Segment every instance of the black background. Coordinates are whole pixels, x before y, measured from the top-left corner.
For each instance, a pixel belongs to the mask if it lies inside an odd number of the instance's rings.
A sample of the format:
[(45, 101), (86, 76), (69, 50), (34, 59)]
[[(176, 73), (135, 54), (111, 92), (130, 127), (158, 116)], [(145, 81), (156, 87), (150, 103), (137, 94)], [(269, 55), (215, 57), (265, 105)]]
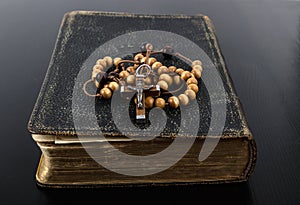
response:
[[(144, 203), (144, 201), (158, 203), (163, 199), (170, 203), (174, 203), (181, 199), (185, 202), (198, 203), (211, 203), (252, 204), (300, 204), (300, 113), (300, 2), (292, 1), (203, 1), (189, 1), (155, 0), (151, 1), (125, 0), (86, 1), (80, 0), (0, 0), (0, 97), (1, 140), (0, 147), (0, 204), (48, 204), (65, 202), (104, 203)], [(35, 174), (41, 152), (27, 130), (27, 124), (50, 60), (63, 14), (72, 10), (116, 11), (155, 14), (195, 14), (200, 13), (210, 16), (215, 26), (218, 39), (230, 73), (239, 97), (243, 105), (248, 122), (256, 140), (258, 148), (258, 159), (254, 174), (247, 183), (216, 185), (204, 185), (172, 187), (126, 188), (52, 190), (38, 188), (35, 183)]]

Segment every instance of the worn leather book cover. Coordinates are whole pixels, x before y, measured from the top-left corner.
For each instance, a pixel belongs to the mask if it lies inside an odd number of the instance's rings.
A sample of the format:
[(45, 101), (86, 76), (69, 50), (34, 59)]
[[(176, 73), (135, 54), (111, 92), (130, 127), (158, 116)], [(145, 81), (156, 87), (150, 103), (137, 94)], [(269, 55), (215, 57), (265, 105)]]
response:
[[(40, 163), (36, 175), (37, 184), (44, 187), (97, 187), (106, 186), (188, 184), (246, 182), (253, 172), (256, 160), (256, 147), (254, 138), (249, 128), (240, 102), (235, 90), (219, 46), (215, 29), (210, 19), (204, 15), (148, 15), (110, 12), (84, 11), (72, 11), (64, 15), (52, 57), (38, 97), (28, 124), (28, 130), (42, 152)], [(124, 106), (133, 102), (106, 100), (86, 96), (81, 87), (90, 77), (93, 65), (97, 59), (106, 56), (129, 56), (139, 50), (141, 43), (150, 41), (156, 47), (172, 46), (178, 51), (193, 59), (200, 59), (203, 63), (203, 73), (198, 83), (199, 91), (196, 98), (196, 103), (187, 116), (184, 112), (165, 108), (163, 113), (152, 112), (152, 115), (161, 115), (162, 122), (153, 122), (149, 120), (142, 124), (136, 123), (134, 116), (135, 106)], [(183, 60), (175, 58), (171, 61), (162, 62), (188, 68)], [(160, 123), (165, 126), (159, 133)], [(145, 139), (136, 136), (144, 135)]]

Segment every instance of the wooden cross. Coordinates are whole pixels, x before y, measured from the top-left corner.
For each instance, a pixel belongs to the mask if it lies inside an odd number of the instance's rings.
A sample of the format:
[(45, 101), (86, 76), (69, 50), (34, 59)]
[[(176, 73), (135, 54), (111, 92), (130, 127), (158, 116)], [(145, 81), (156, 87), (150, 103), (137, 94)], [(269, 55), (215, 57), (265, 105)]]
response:
[(124, 97), (128, 97), (132, 96), (132, 92), (136, 92), (137, 101), (136, 106), (136, 120), (139, 122), (143, 122), (146, 118), (145, 105), (145, 101), (146, 97), (150, 96), (155, 97), (160, 95), (160, 86), (158, 85), (145, 85), (144, 81), (147, 76), (151, 73), (151, 68), (150, 66), (146, 64), (142, 64), (137, 68), (135, 76), (136, 81), (135, 86), (129, 86), (131, 85), (126, 86), (122, 85), (120, 89), (121, 95)]

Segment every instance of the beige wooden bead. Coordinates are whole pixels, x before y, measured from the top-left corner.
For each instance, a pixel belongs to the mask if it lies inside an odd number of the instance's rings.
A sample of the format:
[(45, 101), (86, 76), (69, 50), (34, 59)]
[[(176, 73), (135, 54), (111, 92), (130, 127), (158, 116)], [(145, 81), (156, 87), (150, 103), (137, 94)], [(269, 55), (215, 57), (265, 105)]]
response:
[(150, 96), (148, 96), (147, 98), (146, 96), (145, 103), (145, 108), (148, 108), (149, 109), (153, 107), (154, 103), (154, 98)]
[(192, 62), (192, 67), (195, 65), (201, 65), (202, 67), (202, 62), (200, 60), (196, 60)]
[(161, 66), (160, 68), (159, 66), (157, 73), (158, 71), (159, 76), (160, 75), (164, 73), (166, 73), (170, 70), (165, 66)]
[(176, 96), (172, 96), (168, 98), (168, 102), (170, 106), (170, 107), (174, 108), (178, 108), (179, 106), (179, 100)]
[(126, 77), (126, 82), (129, 84), (134, 84), (135, 82), (135, 75), (130, 75)]
[(148, 43), (145, 45), (145, 49), (148, 50), (153, 50), (153, 45), (150, 43)]
[(165, 106), (165, 100), (162, 98), (157, 98), (155, 101), (155, 106), (163, 109)]
[(148, 75), (144, 80), (145, 84), (150, 85), (152, 81), (150, 77)]
[(184, 94), (188, 96), (190, 100), (194, 100), (196, 98), (196, 94), (193, 90), (189, 89), (185, 91)]
[(162, 63), (160, 62), (156, 62), (152, 64), (152, 68), (155, 69), (157, 69), (161, 67), (162, 65)]
[(178, 97), (180, 104), (181, 105), (186, 106), (189, 102), (189, 100), (188, 96), (184, 94), (180, 94)]
[(151, 66), (156, 62), (156, 59), (152, 57), (148, 58), (148, 60), (146, 63), (146, 57), (143, 57), (140, 61), (141, 63), (145, 63)]
[(116, 67), (118, 64), (122, 59), (123, 58), (117, 57), (115, 58), (114, 58), (113, 62)]
[(134, 56), (134, 61), (138, 61), (144, 57), (143, 54), (139, 53)]
[(103, 66), (103, 68), (106, 68), (107, 64), (105, 60), (104, 59), (101, 59), (97, 60), (96, 64), (99, 65)]
[(159, 76), (159, 80), (163, 80), (163, 81), (167, 82), (167, 83), (169, 86), (172, 85), (173, 81), (172, 77), (168, 74), (164, 73)]
[(182, 74), (183, 71), (184, 73), (184, 69), (180, 68), (177, 68), (175, 72), (180, 75)]
[(125, 78), (130, 75), (129, 74), (127, 71), (126, 71), (122, 71), (119, 73), (119, 77), (121, 78)]
[(191, 77), (191, 73), (188, 71), (183, 71), (181, 74), (181, 78), (184, 80), (186, 80)]
[(116, 82), (110, 82), (108, 85), (108, 89), (109, 87), (112, 91), (116, 91), (119, 90), (119, 84)]
[(192, 73), (195, 77), (199, 79), (201, 76), (201, 71), (200, 70), (192, 69)]
[[(139, 61), (142, 63), (148, 63), (146, 61), (146, 57), (144, 57)], [(149, 59), (148, 58), (148, 60), (149, 60)]]
[(92, 73), (92, 79), (94, 79), (97, 75), (97, 74), (102, 71), (98, 70), (94, 70)]
[(195, 77), (191, 77), (186, 81), (187, 85), (192, 84), (196, 84), (197, 86), (198, 82), (197, 79)]
[(108, 88), (102, 88), (100, 91), (101, 96), (106, 99), (107, 99), (111, 98), (112, 94), (112, 91)]
[(151, 67), (153, 64), (154, 63), (157, 61), (156, 58), (152, 57), (150, 57), (148, 61), (148, 63)]
[(161, 80), (156, 84), (160, 86), (160, 88), (167, 91), (168, 89), (168, 85), (166, 81)]
[(104, 69), (105, 68), (101, 65), (97, 65), (99, 64), (93, 66), (93, 71), (96, 70), (98, 70), (103, 71)]
[(173, 80), (174, 84), (179, 85), (183, 82), (180, 81), (182, 81), (180, 76), (179, 75), (175, 75), (173, 78)]
[(170, 72), (175, 72), (177, 68), (174, 66), (169, 66), (168, 68)]
[(106, 66), (109, 67), (113, 65), (113, 60), (110, 56), (106, 56), (103, 58), (106, 62)]
[(203, 69), (201, 65), (195, 65), (191, 68), (197, 70), (199, 70), (201, 73), (203, 70)]
[(197, 85), (195, 84), (189, 84), (188, 87), (188, 89), (190, 89), (194, 91), (196, 93), (198, 93), (199, 89)]
[(126, 71), (130, 73), (131, 73), (135, 72), (135, 68), (132, 66), (128, 66), (130, 67), (127, 67)]

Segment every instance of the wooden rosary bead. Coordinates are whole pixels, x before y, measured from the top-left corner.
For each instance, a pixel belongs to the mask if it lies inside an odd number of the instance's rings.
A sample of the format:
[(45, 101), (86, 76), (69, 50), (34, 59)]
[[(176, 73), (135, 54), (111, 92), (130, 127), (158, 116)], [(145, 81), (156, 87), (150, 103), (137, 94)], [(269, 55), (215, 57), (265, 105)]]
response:
[(201, 76), (201, 71), (200, 70), (192, 69), (192, 73), (195, 77), (199, 79)]
[(123, 58), (117, 57), (116, 58), (115, 57), (113, 61), (115, 66), (117, 66), (122, 59)]
[(157, 98), (155, 101), (155, 106), (163, 109), (165, 106), (165, 100), (162, 98)]
[(167, 82), (167, 83), (169, 86), (172, 85), (173, 81), (172, 77), (168, 74), (164, 73), (159, 76), (159, 80), (163, 80), (163, 81)]
[(175, 72), (177, 68), (174, 66), (169, 66), (168, 68), (170, 72)]
[(178, 108), (179, 106), (179, 100), (176, 96), (172, 96), (168, 98), (168, 102), (170, 106), (170, 107), (174, 108)]
[(139, 53), (134, 56), (134, 61), (138, 61), (144, 57), (141, 53)]
[(192, 62), (192, 67), (195, 65), (201, 65), (202, 67), (202, 62), (200, 60), (196, 60)]
[(149, 109), (153, 107), (154, 103), (154, 98), (150, 96), (148, 96), (147, 98), (146, 96), (145, 103), (145, 108), (148, 108)]
[(188, 96), (184, 94), (180, 94), (178, 97), (180, 104), (181, 105), (186, 106), (189, 102), (189, 100)]
[(180, 85), (181, 81), (182, 81), (180, 76), (178, 75), (176, 75), (173, 77), (173, 81), (175, 85)]
[(106, 99), (107, 99), (111, 98), (112, 94), (112, 91), (108, 88), (102, 88), (100, 91), (101, 96)]
[(164, 73), (166, 73), (170, 70), (165, 66), (161, 66), (160, 68), (159, 66), (157, 73), (158, 71), (159, 76), (160, 75)]
[(126, 78), (127, 85), (128, 84), (134, 84), (135, 82), (135, 75), (128, 75)]
[(141, 48), (141, 49), (146, 51), (147, 50), (153, 50), (153, 45), (150, 43), (145, 43)]
[(151, 66), (157, 61), (156, 58), (150, 57), (148, 61), (148, 64)]
[(160, 86), (160, 88), (167, 91), (168, 89), (168, 85), (166, 81), (161, 80), (156, 84)]
[(97, 59), (96, 65), (100, 65), (104, 67), (102, 68), (106, 68), (107, 64), (105, 60), (103, 59), (99, 59), (98, 61)]
[(162, 65), (162, 63), (160, 62), (156, 62), (152, 64), (152, 69), (157, 69), (161, 67)]
[(127, 67), (126, 71), (130, 73), (131, 73), (135, 72), (135, 68), (132, 66), (128, 66), (130, 67)]
[(196, 99), (196, 92), (195, 94), (194, 90), (189, 89), (185, 91), (184, 94), (188, 96), (190, 100), (192, 100)]
[(184, 69), (180, 68), (177, 68), (175, 72), (180, 75), (182, 74), (183, 71), (184, 73)]
[(181, 74), (181, 78), (184, 80), (186, 80), (191, 77), (191, 73), (188, 71), (183, 71)]
[(125, 78), (130, 75), (129, 74), (127, 71), (126, 71), (122, 71), (119, 73), (119, 77), (121, 78)]
[(108, 67), (111, 67), (113, 64), (113, 60), (110, 56), (106, 56), (103, 58), (106, 62), (106, 66)]
[[(148, 62), (146, 62), (146, 57), (144, 57), (140, 60), (141, 63), (145, 63), (148, 64)], [(148, 60), (149, 62), (149, 57)]]
[(152, 81), (150, 77), (148, 75), (144, 80), (145, 84), (150, 85)]
[(203, 70), (203, 69), (201, 65), (195, 65), (191, 68), (197, 70), (199, 70), (201, 73)]
[(111, 82), (108, 84), (108, 88), (109, 88), (113, 91), (118, 91), (119, 89), (119, 84), (116, 82)]
[(141, 63), (145, 63), (151, 66), (156, 62), (156, 59), (152, 57), (148, 58), (148, 60), (146, 63), (146, 57), (143, 57), (140, 61)]
[(93, 71), (98, 70), (103, 71), (104, 69), (105, 68), (101, 65), (97, 65), (99, 64), (93, 66)]
[(195, 84), (189, 84), (188, 87), (188, 89), (190, 89), (194, 91), (196, 93), (198, 93), (199, 89), (197, 85)]
[(196, 84), (197, 86), (198, 82), (197, 79), (195, 77), (191, 77), (186, 81), (187, 85), (192, 84)]

